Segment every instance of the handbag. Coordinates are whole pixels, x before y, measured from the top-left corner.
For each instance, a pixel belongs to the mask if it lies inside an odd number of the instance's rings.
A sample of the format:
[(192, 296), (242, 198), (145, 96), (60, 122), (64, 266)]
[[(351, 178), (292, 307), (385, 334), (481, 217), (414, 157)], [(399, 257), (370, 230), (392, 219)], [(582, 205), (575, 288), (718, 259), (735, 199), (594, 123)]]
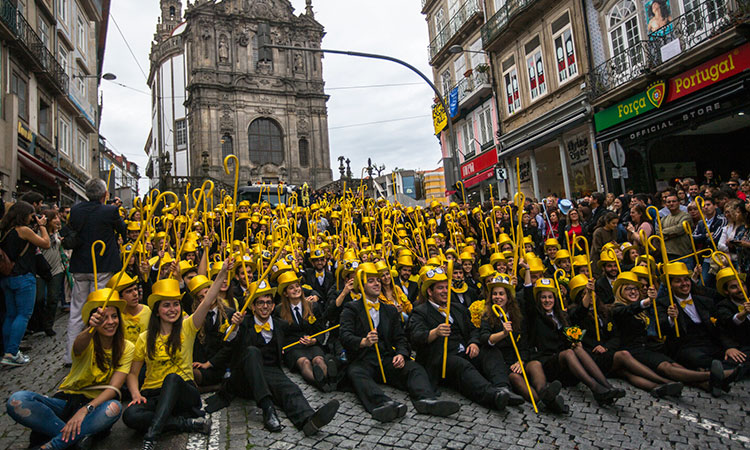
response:
[(35, 263), (36, 275), (48, 282), (52, 280), (51, 266), (50, 265), (44, 256), (38, 249), (35, 255)]
[[(14, 268), (15, 263), (8, 255), (0, 245), (0, 276), (9, 276)], [(22, 251), (18, 256), (18, 258), (24, 255), (30, 245), (27, 241), (26, 245)], [(1, 240), (0, 238), (0, 244), (5, 241), (10, 232), (9, 230)]]

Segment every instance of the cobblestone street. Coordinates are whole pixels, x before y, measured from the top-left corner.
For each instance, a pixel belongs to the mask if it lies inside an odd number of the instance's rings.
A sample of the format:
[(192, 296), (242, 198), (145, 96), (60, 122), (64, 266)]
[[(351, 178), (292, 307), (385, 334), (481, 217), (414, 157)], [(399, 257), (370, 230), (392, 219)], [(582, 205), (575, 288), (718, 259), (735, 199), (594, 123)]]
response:
[[(401, 448), (418, 449), (593, 448), (700, 448), (750, 448), (749, 414), (750, 410), (750, 382), (745, 381), (735, 385), (730, 394), (718, 400), (695, 388), (686, 388), (680, 401), (655, 400), (648, 393), (626, 386), (628, 396), (609, 408), (598, 408), (589, 393), (580, 386), (563, 389), (572, 413), (565, 418), (543, 413), (536, 415), (530, 405), (509, 408), (503, 413), (494, 412), (460, 398), (453, 392), (442, 392), (444, 397), (459, 399), (463, 407), (457, 416), (443, 419), (415, 414), (405, 393), (386, 387), (386, 391), (395, 399), (406, 402), (411, 409), (400, 422), (381, 424), (371, 419), (351, 392), (322, 393), (307, 385), (295, 374), (291, 378), (299, 383), (314, 409), (333, 397), (342, 401), (338, 416), (318, 435), (308, 439), (281, 414), (285, 428), (281, 433), (269, 433), (264, 430), (254, 402), (237, 399), (227, 408), (212, 415), (214, 425), (210, 436), (180, 434), (168, 436), (159, 441), (159, 449), (229, 449), (254, 448), (299, 449)], [(28, 353), (33, 360), (26, 368), (0, 369), (0, 385), (4, 402), (12, 391), (24, 389), (51, 394), (67, 372), (62, 361), (65, 320), (59, 318), (56, 325), (57, 335), (54, 339), (38, 333), (24, 341), (33, 348)], [(2, 407), (0, 414), (0, 448), (20, 449), (27, 447), (29, 432), (13, 422)], [(139, 449), (141, 437), (129, 430), (119, 421), (108, 438), (96, 444), (98, 449)], [(625, 383), (614, 381), (621, 387)]]

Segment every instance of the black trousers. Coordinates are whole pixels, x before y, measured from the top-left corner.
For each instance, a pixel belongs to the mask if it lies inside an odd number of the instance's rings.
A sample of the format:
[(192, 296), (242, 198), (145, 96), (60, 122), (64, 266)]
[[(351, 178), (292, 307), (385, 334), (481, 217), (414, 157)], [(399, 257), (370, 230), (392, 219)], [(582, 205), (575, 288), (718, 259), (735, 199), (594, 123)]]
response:
[(470, 360), (475, 367), (479, 368), (481, 373), (494, 387), (499, 388), (508, 387), (509, 383), (508, 374), (508, 367), (500, 350), (495, 347), (485, 346), (481, 350), (478, 356), (472, 360)]
[(734, 362), (724, 360), (724, 351), (716, 345), (709, 343), (703, 343), (701, 344), (680, 346), (673, 355), (675, 360), (687, 368), (695, 370), (700, 369), (707, 369), (711, 367), (711, 362), (715, 359), (721, 361), (726, 370), (735, 366)]
[(244, 398), (254, 399), (259, 405), (266, 398), (270, 396), (274, 403), (282, 409), (293, 424), (300, 430), (306, 421), (314, 412), (303, 395), (299, 387), (286, 376), (280, 366), (264, 366), (261, 351), (255, 347), (247, 347), (241, 352), (239, 365), (232, 370), (229, 382), (232, 393)]
[(184, 417), (197, 417), (201, 415), (201, 404), (200, 393), (193, 383), (184, 380), (178, 375), (173, 373), (166, 376), (160, 389), (142, 391), (143, 396), (147, 399), (146, 403), (129, 406), (123, 413), (122, 420), (129, 427), (144, 433), (147, 439), (156, 439), (163, 431), (181, 431), (184, 427)]
[(481, 366), (479, 357), (471, 359), (464, 353), (459, 354), (448, 354), (446, 364), (446, 378), (442, 380), (442, 358), (440, 358), (437, 366), (432, 368), (440, 383), (456, 390), (469, 399), (473, 401), (489, 407), (493, 407), (496, 389), (478, 370), (477, 366)]
[[(347, 369), (347, 374), (357, 395), (365, 409), (369, 412), (391, 400), (379, 387), (378, 383), (382, 384), (382, 377), (377, 359), (369, 357), (352, 362)], [(400, 369), (395, 368), (392, 363), (392, 358), (385, 357), (383, 363), (383, 368), (385, 373), (387, 384), (402, 390), (408, 391), (413, 401), (437, 397), (437, 392), (432, 388), (427, 373), (423, 367), (410, 359), (406, 358), (404, 366)]]

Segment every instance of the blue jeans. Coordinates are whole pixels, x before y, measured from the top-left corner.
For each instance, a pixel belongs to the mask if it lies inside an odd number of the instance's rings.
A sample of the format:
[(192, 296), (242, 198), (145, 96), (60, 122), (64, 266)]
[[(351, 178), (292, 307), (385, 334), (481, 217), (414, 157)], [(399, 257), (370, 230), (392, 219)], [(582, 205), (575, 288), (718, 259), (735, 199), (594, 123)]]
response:
[(3, 291), (6, 305), (6, 310), (5, 319), (3, 325), (3, 338), (5, 347), (4, 352), (16, 355), (19, 349), (20, 342), (24, 335), (29, 320), (33, 312), (35, 303), (36, 291), (36, 279), (34, 274), (29, 273), (23, 275), (7, 277), (0, 279), (0, 287)]
[(120, 402), (116, 400), (110, 400), (101, 404), (85, 417), (81, 424), (81, 434), (67, 442), (63, 442), (61, 431), (66, 423), (58, 417), (63, 411), (67, 402), (62, 399), (52, 398), (29, 391), (19, 391), (11, 395), (6, 404), (7, 412), (12, 419), (35, 432), (48, 436), (51, 440), (46, 444), (46, 448), (63, 449), (74, 445), (81, 438), (88, 435), (94, 435), (108, 429), (119, 419), (122, 409)]

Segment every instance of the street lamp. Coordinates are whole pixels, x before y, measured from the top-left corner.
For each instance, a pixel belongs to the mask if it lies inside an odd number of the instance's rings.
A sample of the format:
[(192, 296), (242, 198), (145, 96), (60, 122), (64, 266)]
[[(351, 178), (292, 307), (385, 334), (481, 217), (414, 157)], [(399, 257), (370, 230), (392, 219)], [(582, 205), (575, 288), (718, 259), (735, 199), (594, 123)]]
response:
[(337, 54), (367, 58), (385, 60), (394, 62), (408, 68), (418, 75), (428, 84), (435, 94), (446, 114), (449, 131), (449, 139), (448, 146), (450, 157), (442, 159), (446, 164), (444, 170), (447, 186), (453, 186), (459, 179), (457, 161), (453, 144), (454, 139), (453, 126), (448, 107), (443, 97), (435, 85), (426, 75), (410, 64), (397, 58), (385, 55), (351, 51), (292, 46), (264, 44), (260, 48), (273, 48), (281, 50), (287, 50)]
[[(112, 81), (117, 79), (116, 75), (111, 73), (106, 73), (102, 75), (101, 76), (101, 78), (108, 81)], [(83, 79), (88, 78), (99, 78), (100, 76), (101, 75), (82, 75), (78, 74), (80, 75), (73, 75), (72, 78), (74, 79), (79, 78)]]

